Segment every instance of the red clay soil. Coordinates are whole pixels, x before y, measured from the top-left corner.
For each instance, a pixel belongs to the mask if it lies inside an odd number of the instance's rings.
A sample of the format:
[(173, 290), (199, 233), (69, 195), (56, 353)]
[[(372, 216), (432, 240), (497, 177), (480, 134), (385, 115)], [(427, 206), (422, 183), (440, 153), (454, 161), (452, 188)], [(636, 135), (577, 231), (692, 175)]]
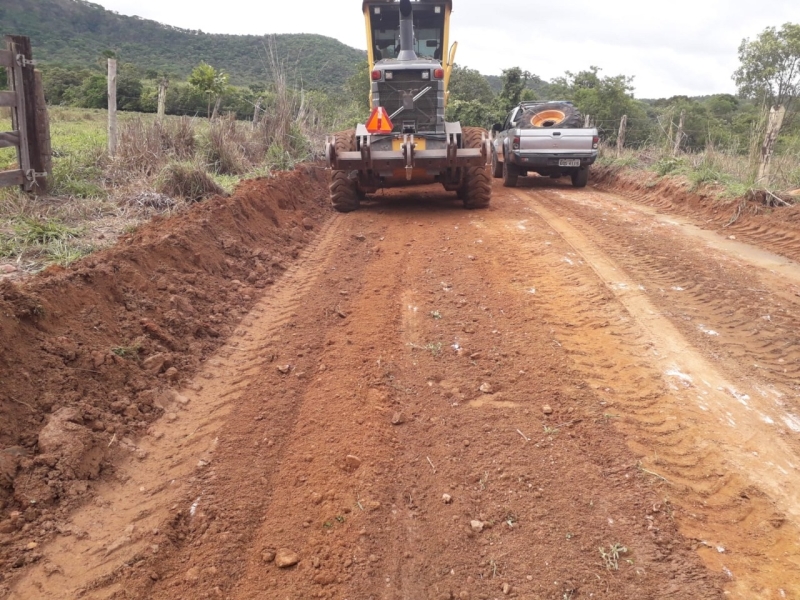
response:
[[(39, 276), (20, 282), (0, 281), (0, 512), (6, 519), (0, 523), (0, 536), (45, 525), (45, 531), (88, 492), (92, 483), (110, 471), (120, 446), (109, 447), (109, 439), (135, 437), (163, 413), (166, 394), (192, 376), (198, 367), (227, 337), (264, 288), (279, 278), (309, 239), (322, 216), (328, 214), (324, 172), (308, 166), (276, 179), (260, 179), (242, 183), (232, 199), (215, 198), (171, 219), (159, 218), (113, 246), (65, 269), (51, 267)], [(0, 551), (0, 570), (21, 562), (4, 539)], [(24, 562), (37, 561), (37, 553), (27, 553)]]
[(800, 203), (793, 203), (789, 206), (777, 205), (769, 195), (761, 194), (751, 198), (721, 198), (715, 189), (702, 188), (693, 192), (689, 183), (679, 178), (659, 176), (651, 172), (621, 170), (613, 168), (597, 168), (592, 174), (592, 183), (596, 188), (619, 193), (638, 202), (652, 206), (665, 212), (686, 215), (703, 222), (703, 226), (727, 237), (731, 236), (748, 241), (794, 260), (800, 260)]
[(115, 246), (64, 269), (0, 287), (0, 598), (148, 598), (467, 600), (506, 598), (569, 600), (608, 598), (778, 599), (800, 594), (798, 487), (793, 477), (800, 446), (796, 390), (800, 353), (790, 338), (800, 325), (791, 286), (800, 276), (790, 269), (781, 281), (758, 261), (724, 245), (732, 235), (800, 257), (790, 219), (744, 211), (711, 245), (658, 218), (683, 213), (722, 231), (731, 209), (658, 182), (649, 188), (621, 175), (598, 171), (598, 185), (637, 199), (531, 178), (512, 191), (496, 183), (490, 209), (465, 212), (453, 196), (434, 187), (381, 193), (347, 216), (329, 210), (325, 171), (307, 166), (274, 179), (245, 182), (230, 199), (217, 198), (179, 215), (150, 223)]

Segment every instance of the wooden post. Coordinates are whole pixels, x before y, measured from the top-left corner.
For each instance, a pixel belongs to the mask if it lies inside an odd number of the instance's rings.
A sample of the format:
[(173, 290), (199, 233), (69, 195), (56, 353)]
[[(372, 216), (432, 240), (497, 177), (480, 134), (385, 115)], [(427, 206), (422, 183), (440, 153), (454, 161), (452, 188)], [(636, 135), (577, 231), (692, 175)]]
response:
[(108, 150), (110, 157), (116, 156), (117, 146), (117, 64), (115, 59), (109, 58), (108, 61)]
[(252, 126), (254, 130), (258, 125), (260, 118), (260, 114), (262, 98), (259, 97), (255, 105), (253, 118), (253, 122)]
[(159, 121), (163, 120), (165, 115), (166, 105), (166, 99), (167, 91), (169, 83), (168, 79), (164, 76), (159, 83), (158, 102), (157, 117)]
[(761, 147), (759, 168), (756, 183), (768, 184), (770, 172), (771, 159), (773, 154), (775, 145), (785, 116), (785, 107), (780, 105), (773, 105), (770, 110), (765, 138)]
[(683, 133), (685, 117), (685, 110), (682, 110), (680, 116), (678, 128), (677, 132), (676, 132), (673, 150), (673, 156), (675, 156), (679, 153), (684, 133)]
[[(48, 176), (52, 176), (52, 152), (49, 117), (43, 88), (42, 75), (41, 70), (35, 70), (36, 102), (36, 115), (37, 135), (43, 170)], [(36, 183), (39, 189), (38, 193), (45, 193), (48, 188), (49, 179), (46, 176), (41, 178), (37, 178)]]
[(621, 156), (624, 147), (625, 141), (626, 130), (627, 122), (627, 115), (623, 115), (621, 121), (617, 139), (617, 157)]
[(22, 88), (23, 105), (17, 107), (17, 126), (20, 131), (25, 130), (20, 147), (20, 167), (25, 171), (26, 181), (23, 186), (26, 191), (39, 192), (36, 182), (37, 175), (45, 173), (37, 128), (36, 93), (36, 84), (30, 39), (24, 36), (6, 36), (7, 45), (14, 51), (16, 56), (21, 57), (14, 70), (15, 89)]

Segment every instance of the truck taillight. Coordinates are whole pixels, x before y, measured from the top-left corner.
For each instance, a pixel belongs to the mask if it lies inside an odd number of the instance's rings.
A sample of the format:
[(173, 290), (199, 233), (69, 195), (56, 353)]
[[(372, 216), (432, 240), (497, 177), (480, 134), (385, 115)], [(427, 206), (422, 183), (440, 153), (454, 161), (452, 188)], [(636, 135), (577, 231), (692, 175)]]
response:
[(372, 70), (371, 77), (373, 81), (378, 81), (380, 80), (382, 75), (380, 70)]
[(444, 78), (444, 69), (440, 68), (438, 68), (434, 70), (434, 78), (436, 79), (440, 79), (440, 80)]
[(519, 150), (520, 148), (520, 138), (521, 137), (517, 136), (513, 139), (512, 145), (512, 149), (515, 150)]
[(592, 149), (598, 149), (599, 143), (599, 138), (598, 136), (594, 136), (592, 142)]

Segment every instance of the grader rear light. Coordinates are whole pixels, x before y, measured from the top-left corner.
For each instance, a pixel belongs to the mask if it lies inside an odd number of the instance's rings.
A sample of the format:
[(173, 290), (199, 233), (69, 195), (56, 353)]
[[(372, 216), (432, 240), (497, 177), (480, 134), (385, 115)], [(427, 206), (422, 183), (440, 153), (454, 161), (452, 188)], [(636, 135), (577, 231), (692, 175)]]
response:
[(434, 70), (434, 78), (437, 79), (443, 79), (444, 77), (444, 69), (440, 68), (438, 68)]
[(385, 133), (391, 133), (393, 129), (393, 125), (384, 107), (378, 107), (373, 109), (372, 113), (366, 125), (368, 132), (372, 134)]
[(381, 78), (381, 71), (376, 69), (371, 72), (371, 77), (373, 81), (379, 81)]

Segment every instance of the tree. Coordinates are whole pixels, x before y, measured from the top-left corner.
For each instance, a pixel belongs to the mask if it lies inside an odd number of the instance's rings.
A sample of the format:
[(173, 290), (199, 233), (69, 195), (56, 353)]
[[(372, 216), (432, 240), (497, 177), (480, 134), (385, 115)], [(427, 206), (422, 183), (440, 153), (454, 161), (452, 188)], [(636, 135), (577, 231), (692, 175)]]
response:
[(629, 142), (638, 143), (643, 142), (651, 134), (645, 109), (642, 103), (633, 98), (633, 77), (622, 75), (601, 77), (599, 73), (601, 69), (592, 65), (588, 70), (581, 71), (577, 73), (566, 72), (565, 76), (554, 79), (551, 85), (552, 97), (571, 101), (585, 114), (590, 115), (601, 131), (607, 130), (610, 138), (614, 136), (622, 116), (628, 115), (628, 128), (626, 137)]
[(207, 114), (210, 119), (212, 116), (211, 111), (212, 97), (215, 104), (214, 115), (216, 116), (222, 96), (227, 91), (228, 85), (228, 75), (222, 71), (217, 71), (209, 64), (202, 62), (193, 69), (189, 79), (189, 83), (200, 92), (207, 97)]
[(453, 68), (449, 82), (450, 100), (473, 101), (486, 105), (492, 104), (495, 99), (495, 94), (488, 81), (479, 71), (460, 66), (456, 64)]
[(797, 99), (800, 92), (800, 24), (785, 23), (779, 31), (774, 27), (768, 27), (754, 40), (744, 39), (739, 48), (740, 67), (734, 72), (733, 77), (742, 96), (765, 101), (772, 106), (783, 106), (786, 110), (788, 122), (797, 110)]
[(503, 83), (502, 91), (500, 93), (499, 99), (503, 112), (508, 111), (519, 103), (523, 98), (523, 91), (526, 88), (527, 82), (531, 77), (530, 72), (524, 71), (517, 66), (512, 68), (503, 70), (501, 78)]

